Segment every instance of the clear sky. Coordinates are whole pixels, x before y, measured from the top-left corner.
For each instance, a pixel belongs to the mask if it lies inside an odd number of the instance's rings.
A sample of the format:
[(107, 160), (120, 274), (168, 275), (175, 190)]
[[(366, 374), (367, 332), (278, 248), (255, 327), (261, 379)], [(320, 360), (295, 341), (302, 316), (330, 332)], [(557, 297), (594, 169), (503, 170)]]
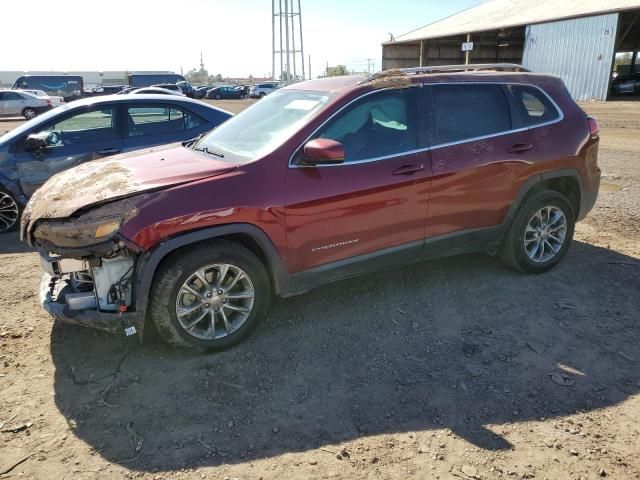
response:
[[(29, 2), (3, 1), (0, 11), (2, 18), (0, 33), (0, 70), (171, 70), (179, 73), (198, 66), (201, 50), (208, 73), (228, 76), (267, 75), (271, 69), (271, 2), (267, 0), (180, 0), (168, 2), (155, 0), (109, 0), (88, 2), (84, 0), (29, 0)], [(325, 65), (345, 64), (351, 69), (367, 69), (367, 59), (372, 58), (377, 71), (381, 66), (381, 42), (388, 40), (390, 34), (399, 35), (482, 2), (479, 0), (301, 0), (305, 55), (311, 54), (312, 73), (315, 77)]]

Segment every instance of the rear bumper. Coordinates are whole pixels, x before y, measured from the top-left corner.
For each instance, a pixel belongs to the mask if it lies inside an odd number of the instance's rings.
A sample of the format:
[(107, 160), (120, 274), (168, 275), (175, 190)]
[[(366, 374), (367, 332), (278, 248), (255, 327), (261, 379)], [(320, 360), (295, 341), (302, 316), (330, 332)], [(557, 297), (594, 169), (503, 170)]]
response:
[(65, 323), (73, 324), (91, 328), (95, 328), (113, 333), (120, 332), (124, 333), (125, 325), (133, 324), (138, 332), (142, 332), (143, 319), (135, 312), (124, 312), (121, 318), (117, 312), (107, 312), (101, 311), (96, 308), (78, 309), (72, 309), (67, 302), (65, 289), (68, 290), (66, 278), (54, 277), (45, 272), (41, 281), (39, 295), (40, 302), (43, 308), (55, 318)]

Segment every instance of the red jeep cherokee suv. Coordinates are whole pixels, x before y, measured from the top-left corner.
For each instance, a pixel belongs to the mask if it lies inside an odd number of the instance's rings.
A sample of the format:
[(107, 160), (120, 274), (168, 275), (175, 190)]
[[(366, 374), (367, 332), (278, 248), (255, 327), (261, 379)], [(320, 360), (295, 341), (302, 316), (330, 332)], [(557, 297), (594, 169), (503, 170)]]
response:
[(191, 141), (87, 163), (53, 177), (32, 198), (23, 215), (21, 237), (40, 251), (45, 274), (40, 295), (44, 308), (60, 320), (111, 331), (142, 332), (146, 318), (153, 322), (164, 339), (173, 345), (198, 349), (221, 349), (245, 338), (267, 314), (272, 295), (291, 296), (331, 281), (387, 267), (445, 255), (479, 251), (498, 253), (509, 265), (524, 272), (541, 273), (557, 264), (570, 246), (575, 224), (591, 210), (598, 194), (600, 171), (597, 165), (598, 125), (575, 104), (559, 77), (531, 73), (513, 64), (392, 70), (369, 77), (349, 76), (302, 82), (280, 89), (204, 136)]

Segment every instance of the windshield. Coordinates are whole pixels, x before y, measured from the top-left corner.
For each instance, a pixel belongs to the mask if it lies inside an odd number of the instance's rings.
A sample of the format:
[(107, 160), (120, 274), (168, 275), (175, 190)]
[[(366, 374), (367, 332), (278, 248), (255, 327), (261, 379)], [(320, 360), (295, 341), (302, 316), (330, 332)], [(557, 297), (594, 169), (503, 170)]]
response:
[(262, 99), (246, 110), (231, 118), (201, 139), (193, 148), (200, 149), (205, 148), (219, 155), (238, 157), (243, 161), (251, 161), (261, 157), (272, 151), (284, 142), (327, 104), (331, 97), (329, 92), (304, 91), (300, 90), (279, 90)]

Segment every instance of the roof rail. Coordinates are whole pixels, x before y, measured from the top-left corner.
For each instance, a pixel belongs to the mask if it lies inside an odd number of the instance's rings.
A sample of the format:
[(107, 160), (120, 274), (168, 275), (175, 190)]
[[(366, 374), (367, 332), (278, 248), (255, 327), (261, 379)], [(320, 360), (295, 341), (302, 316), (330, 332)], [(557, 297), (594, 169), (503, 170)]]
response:
[(359, 83), (363, 84), (381, 77), (390, 76), (417, 75), (419, 74), (440, 73), (449, 73), (475, 71), (492, 71), (515, 72), (529, 72), (531, 71), (521, 65), (509, 63), (488, 63), (484, 64), (471, 64), (453, 65), (431, 66), (405, 68), (386, 70), (371, 75)]

